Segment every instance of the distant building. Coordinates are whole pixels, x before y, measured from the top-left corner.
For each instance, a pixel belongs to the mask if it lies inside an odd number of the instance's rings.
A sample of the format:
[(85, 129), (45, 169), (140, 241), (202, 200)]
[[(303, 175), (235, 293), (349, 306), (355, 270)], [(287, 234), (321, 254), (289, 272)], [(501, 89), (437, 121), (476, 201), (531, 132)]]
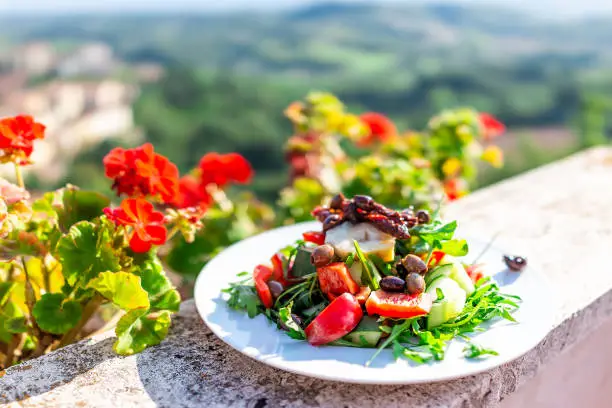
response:
[[(47, 126), (46, 139), (38, 142), (33, 157), (34, 165), (28, 167), (41, 181), (51, 183), (59, 181), (65, 174), (67, 168), (79, 153), (111, 138), (118, 137), (128, 137), (137, 134), (134, 123), (132, 105), (138, 91), (135, 86), (114, 80), (90, 81), (74, 81), (56, 80), (37, 87), (15, 91), (6, 97), (0, 107), (0, 117), (24, 113), (32, 115), (40, 122)], [(0, 170), (10, 177), (10, 173), (4, 166)]]
[(27, 44), (12, 51), (12, 63), (14, 71), (21, 71), (33, 76), (38, 75), (42, 75), (52, 71), (57, 63), (57, 55), (53, 46), (46, 42), (34, 42)]
[(59, 76), (64, 77), (87, 76), (102, 76), (107, 75), (113, 71), (117, 65), (112, 48), (108, 45), (103, 43), (92, 43), (82, 46), (73, 53), (61, 60), (57, 66), (57, 72)]

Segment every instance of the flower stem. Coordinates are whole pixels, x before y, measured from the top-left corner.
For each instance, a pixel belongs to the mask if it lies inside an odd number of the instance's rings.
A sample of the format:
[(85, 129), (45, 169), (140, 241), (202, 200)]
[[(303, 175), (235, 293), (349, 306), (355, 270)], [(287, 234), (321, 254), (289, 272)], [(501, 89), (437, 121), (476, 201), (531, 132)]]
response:
[(210, 184), (205, 187), (207, 191), (222, 210), (228, 212), (233, 209), (233, 205), (225, 193), (222, 189), (218, 188), (218, 186), (214, 184)]
[(25, 186), (21, 169), (21, 167), (18, 163), (14, 163), (15, 171), (16, 181), (19, 187), (24, 188), (25, 188)]
[(75, 340), (82, 329), (89, 320), (97, 310), (104, 300), (100, 295), (96, 295), (88, 302), (83, 310), (82, 316), (80, 320), (75, 327), (74, 327), (63, 336), (58, 344), (57, 348), (63, 347), (71, 343)]
[(174, 237), (179, 230), (179, 227), (176, 223), (169, 231), (167, 235), (166, 241), (168, 242), (169, 241)]

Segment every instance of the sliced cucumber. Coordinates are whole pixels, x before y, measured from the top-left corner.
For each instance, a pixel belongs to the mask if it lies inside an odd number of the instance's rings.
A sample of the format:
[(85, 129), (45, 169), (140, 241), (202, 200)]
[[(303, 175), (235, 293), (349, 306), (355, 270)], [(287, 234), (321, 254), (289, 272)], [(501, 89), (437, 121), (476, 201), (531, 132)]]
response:
[(361, 263), (357, 260), (355, 260), (352, 265), (349, 269), (350, 274), (353, 280), (361, 286), (362, 282), (361, 277), (362, 277), (363, 267)]
[(436, 280), (441, 277), (449, 277), (451, 273), (452, 269), (452, 265), (441, 265), (433, 268), (425, 275), (425, 281), (427, 287), (433, 283)]
[(367, 347), (375, 347), (381, 338), (382, 332), (380, 331), (377, 319), (370, 316), (365, 316), (353, 331), (343, 338), (358, 346)]
[(427, 288), (426, 292), (436, 299), (437, 295), (436, 289), (440, 289), (444, 295), (444, 299), (435, 302), (428, 316), (427, 323), (427, 328), (431, 329), (440, 325), (454, 318), (460, 314), (465, 306), (466, 298), (466, 293), (455, 281), (447, 277), (439, 277)]
[(464, 266), (455, 258), (449, 255), (447, 255), (442, 259), (442, 263), (452, 265), (452, 269), (449, 276), (452, 279), (465, 291), (467, 296), (471, 295), (475, 291), (475, 287), (471, 279), (465, 270)]

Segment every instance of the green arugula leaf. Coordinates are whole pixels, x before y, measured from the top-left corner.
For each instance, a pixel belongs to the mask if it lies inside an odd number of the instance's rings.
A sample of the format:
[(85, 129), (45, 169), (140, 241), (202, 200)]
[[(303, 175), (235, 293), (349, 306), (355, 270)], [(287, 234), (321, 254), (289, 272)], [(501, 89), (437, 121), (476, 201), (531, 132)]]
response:
[(481, 346), (471, 342), (466, 345), (466, 346), (463, 350), (465, 357), (471, 359), (479, 358), (480, 357), (490, 355), (496, 356), (499, 355), (495, 350), (487, 349)]
[(288, 336), (294, 339), (301, 340), (305, 340), (306, 336), (303, 329), (296, 323), (291, 314), (292, 302), (286, 306), (282, 308), (280, 308), (278, 312), (279, 316), (279, 323), (283, 325), (287, 329), (286, 332)]
[(120, 267), (118, 258), (115, 254), (112, 247), (112, 243), (109, 231), (90, 222), (82, 221), (72, 226), (67, 234), (62, 237), (59, 241), (56, 248), (56, 257), (62, 264), (62, 270), (64, 277), (69, 285), (73, 286), (79, 282), (86, 286), (88, 281), (97, 276), (100, 272), (111, 271), (120, 271)]
[(449, 255), (454, 256), (463, 256), (467, 255), (469, 250), (467, 240), (460, 240), (452, 239), (447, 241), (434, 241), (437, 245), (437, 249)]
[(129, 355), (138, 353), (148, 347), (159, 344), (167, 335), (171, 322), (170, 313), (166, 311), (159, 313), (147, 314), (147, 308), (131, 310), (121, 318), (117, 324), (115, 331), (117, 339), (113, 346), (114, 351), (121, 355)]
[(443, 225), (440, 221), (435, 221), (429, 224), (420, 224), (410, 230), (411, 235), (417, 236), (421, 238), (425, 241), (431, 244), (435, 241), (444, 241), (451, 240), (457, 227), (457, 222), (453, 221)]
[(35, 304), (33, 310), (33, 315), (39, 327), (45, 331), (54, 334), (62, 334), (67, 332), (75, 326), (81, 318), (82, 312), (81, 305), (77, 302), (71, 300), (67, 300), (63, 295), (58, 293), (52, 294), (46, 293)]
[(150, 305), (147, 292), (142, 288), (140, 277), (127, 272), (102, 272), (94, 279), (90, 281), (88, 287), (94, 289), (106, 298), (122, 309), (125, 310), (141, 309), (143, 308), (148, 309)]
[(369, 258), (369, 260), (375, 265), (376, 269), (386, 276), (390, 276), (393, 275), (393, 268), (391, 263), (387, 263), (382, 260), (378, 255), (371, 255), (367, 257)]
[(362, 251), (357, 241), (353, 240), (357, 257), (362, 265), (363, 269), (362, 278), (362, 283), (368, 286), (373, 291), (377, 290), (380, 288), (378, 280), (376, 278), (375, 273), (373, 270), (372, 265), (368, 259)]
[(436, 292), (437, 298), (435, 301), (436, 302), (440, 302), (445, 299), (445, 297), (442, 290), (440, 288), (436, 288)]
[(403, 346), (402, 344), (397, 341), (393, 341), (393, 354), (396, 359), (403, 358), (410, 360), (419, 364), (427, 363), (433, 359), (432, 355), (421, 351), (413, 350)]
[[(229, 307), (235, 310), (242, 311), (246, 311), (249, 317), (253, 318), (261, 313), (262, 304), (253, 285), (246, 285), (244, 280), (243, 282), (231, 283), (229, 288), (223, 290), (224, 293), (228, 293), (230, 296), (227, 302)], [(246, 281), (250, 281), (249, 277)]]

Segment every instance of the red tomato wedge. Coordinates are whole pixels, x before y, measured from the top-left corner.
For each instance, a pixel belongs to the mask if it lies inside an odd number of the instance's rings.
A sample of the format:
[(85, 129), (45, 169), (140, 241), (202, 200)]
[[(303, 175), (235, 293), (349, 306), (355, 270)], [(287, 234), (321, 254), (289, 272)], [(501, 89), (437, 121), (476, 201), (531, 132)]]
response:
[(473, 265), (469, 265), (465, 266), (466, 271), (473, 283), (477, 283), (480, 279), (484, 277), (484, 264), (471, 264)]
[(287, 283), (285, 277), (285, 265), (288, 263), (284, 255), (280, 253), (276, 253), (271, 259), (271, 262), (273, 266), (271, 279), (279, 282), (285, 286)]
[(446, 254), (444, 252), (440, 251), (433, 251), (428, 266), (428, 268), (432, 268), (430, 267), (435, 266), (443, 259)]
[(382, 290), (378, 290), (371, 293), (366, 303), (366, 308), (368, 315), (379, 315), (384, 317), (399, 318), (411, 318), (428, 314), (432, 306), (432, 300), (430, 295), (426, 293), (422, 293), (418, 295), (413, 295), (401, 293), (396, 293), (386, 292)]
[(307, 340), (310, 344), (316, 346), (326, 344), (339, 339), (352, 331), (358, 324), (363, 317), (363, 313), (360, 305), (352, 294), (345, 293), (334, 300), (306, 327), (305, 332)]
[(325, 266), (317, 268), (317, 275), (321, 290), (324, 293), (332, 300), (337, 296), (341, 295), (344, 293), (356, 294), (360, 289), (358, 284), (353, 280), (347, 267), (344, 262), (337, 262)]
[(273, 298), (270, 290), (266, 282), (269, 280), (272, 275), (273, 271), (269, 266), (263, 265), (257, 265), (254, 270), (253, 275), (256, 290), (261, 301), (266, 308), (271, 308), (273, 305)]
[(360, 289), (355, 296), (359, 303), (363, 305), (364, 304), (365, 304), (371, 293), (372, 292), (370, 288), (366, 286), (365, 286), (360, 288)]
[(303, 237), (304, 241), (314, 243), (318, 245), (323, 245), (325, 242), (325, 232), (311, 231), (303, 233)]

